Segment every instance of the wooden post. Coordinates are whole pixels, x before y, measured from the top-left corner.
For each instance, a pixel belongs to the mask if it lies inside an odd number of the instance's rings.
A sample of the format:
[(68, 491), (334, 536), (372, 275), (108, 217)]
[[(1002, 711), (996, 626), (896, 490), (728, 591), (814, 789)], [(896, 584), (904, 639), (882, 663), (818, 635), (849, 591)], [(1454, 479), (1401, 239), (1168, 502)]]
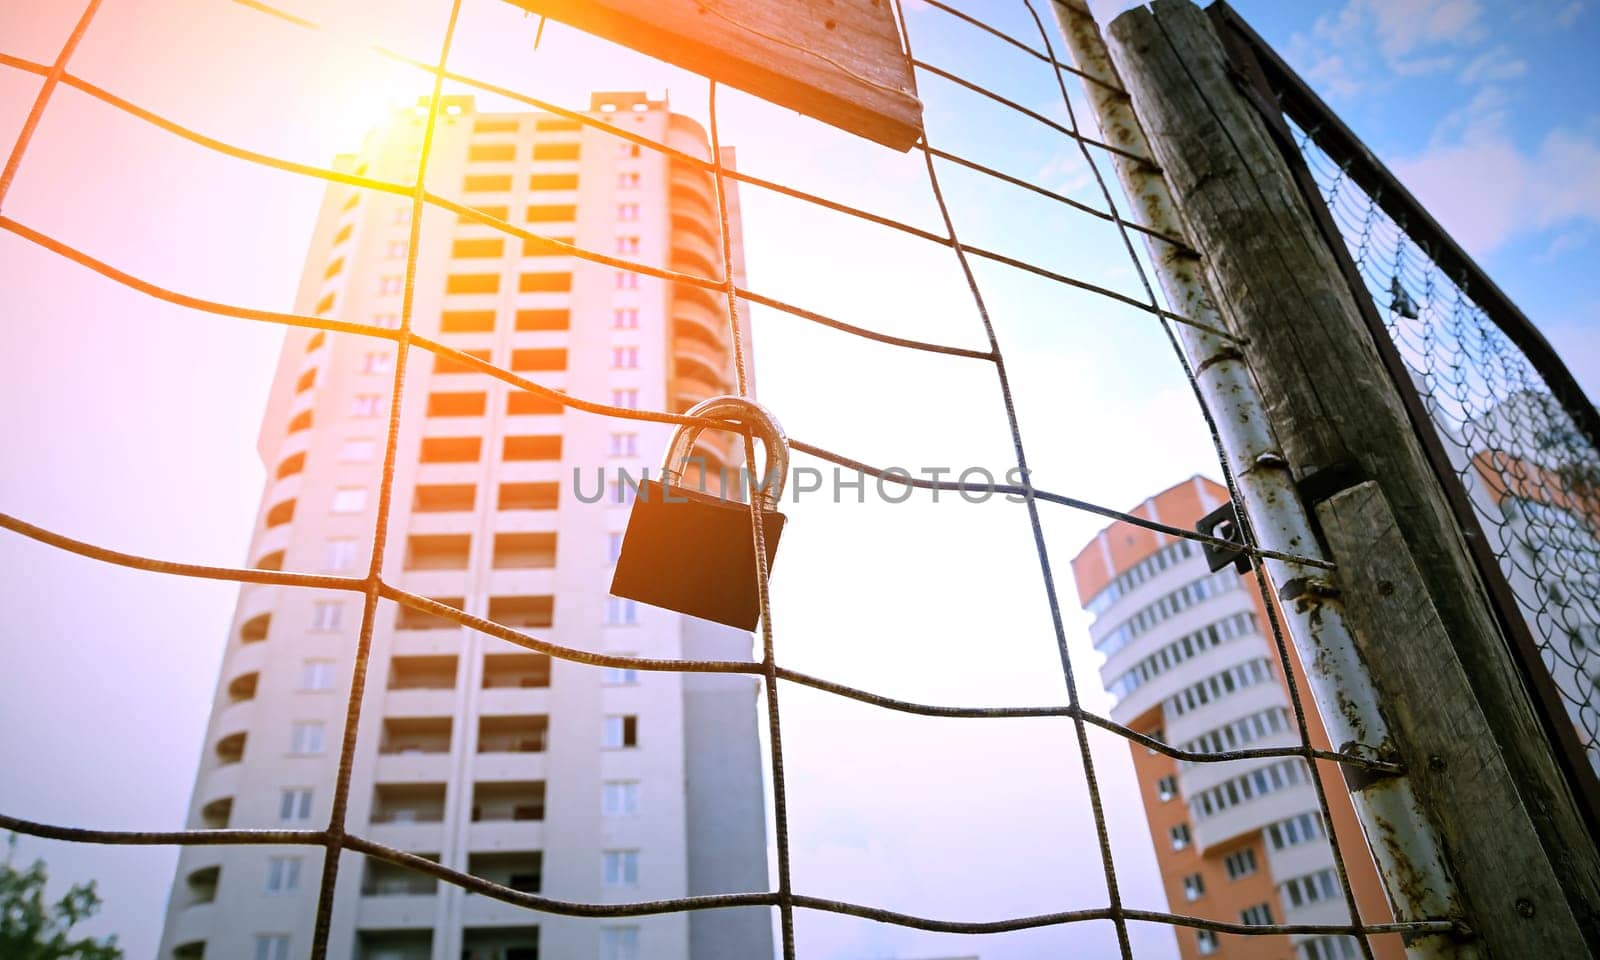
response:
[(1111, 52), (1202, 263), (1219, 311), (1245, 343), (1243, 351), (1266, 399), (1268, 417), (1304, 498), (1317, 510), (1343, 593), (1394, 735), (1394, 748), (1436, 823), (1472, 925), (1493, 957), (1600, 956), (1600, 855), (1567, 788), (1479, 582), (1448, 505), (1374, 346), (1349, 287), (1262, 120), (1230, 75), (1228, 59), (1206, 16), (1188, 0), (1156, 0), (1150, 9), (1129, 10), (1109, 26)]

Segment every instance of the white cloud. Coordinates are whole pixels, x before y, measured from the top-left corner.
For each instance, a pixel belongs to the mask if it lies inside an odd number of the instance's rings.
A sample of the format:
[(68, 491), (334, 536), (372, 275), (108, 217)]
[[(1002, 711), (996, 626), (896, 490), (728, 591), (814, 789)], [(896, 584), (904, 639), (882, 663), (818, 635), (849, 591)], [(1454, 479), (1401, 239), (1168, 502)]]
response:
[(1419, 156), (1392, 164), (1392, 169), (1453, 236), (1475, 256), (1491, 253), (1514, 238), (1547, 229), (1600, 223), (1600, 180), (1592, 175), (1600, 166), (1600, 141), (1564, 130), (1557, 130), (1548, 135), (1532, 153), (1524, 153), (1500, 132), (1478, 132), (1452, 144), (1435, 146)]
[(1528, 65), (1526, 61), (1512, 54), (1510, 50), (1504, 46), (1497, 46), (1475, 58), (1464, 67), (1458, 76), (1459, 81), (1469, 85), (1481, 83), (1502, 82), (1521, 77), (1527, 73)]

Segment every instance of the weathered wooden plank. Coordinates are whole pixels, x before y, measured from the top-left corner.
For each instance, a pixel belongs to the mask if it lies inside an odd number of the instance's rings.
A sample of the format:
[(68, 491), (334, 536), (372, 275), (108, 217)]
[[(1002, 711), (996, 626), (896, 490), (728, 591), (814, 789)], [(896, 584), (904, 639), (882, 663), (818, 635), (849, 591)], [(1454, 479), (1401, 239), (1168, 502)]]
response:
[[(1339, 560), (1338, 580), (1347, 597), (1359, 597), (1364, 602), (1347, 605), (1361, 654), (1374, 675), (1383, 677), (1386, 713), (1404, 735), (1412, 755), (1426, 760), (1407, 766), (1414, 792), (1432, 813), (1452, 864), (1463, 877), (1496, 877), (1494, 884), (1474, 884), (1472, 906), (1490, 944), (1516, 943), (1531, 955), (1582, 955), (1582, 942), (1554, 866), (1545, 855), (1489, 726), (1454, 655), (1449, 635), (1378, 485), (1369, 480), (1332, 496), (1315, 508), (1330, 549)], [(1525, 903), (1546, 914), (1537, 925), (1523, 915)]]
[[(1222, 315), (1246, 341), (1243, 350), (1265, 396), (1269, 417), (1297, 479), (1348, 469), (1375, 482), (1396, 519), (1396, 529), (1423, 586), (1418, 596), (1435, 609), (1446, 644), (1429, 653), (1446, 659), (1428, 666), (1436, 686), (1394, 726), (1408, 768), (1426, 767), (1429, 755), (1414, 746), (1412, 723), (1431, 736), (1440, 720), (1432, 701), (1476, 702), (1503, 763), (1503, 789), (1485, 796), (1520, 798), (1515, 809), (1494, 809), (1473, 795), (1434, 795), (1483, 834), (1504, 830), (1507, 818), (1525, 817), (1539, 844), (1489, 873), (1470, 873), (1456, 862), (1464, 896), (1482, 915), (1476, 918), (1497, 956), (1534, 956), (1525, 945), (1543, 943), (1546, 956), (1600, 953), (1600, 858), (1564, 782), (1476, 576), (1446, 501), (1331, 252), (1261, 118), (1235, 85), (1225, 53), (1205, 15), (1187, 0), (1156, 0), (1152, 8), (1128, 11), (1110, 25), (1113, 53), (1161, 167), (1175, 195)], [(1566, 904), (1535, 905), (1537, 921), (1509, 912), (1498, 892), (1514, 881), (1535, 890), (1538, 875), (1557, 877)], [(1542, 940), (1530, 931), (1563, 916), (1581, 925), (1581, 940)], [(1379, 687), (1394, 701), (1407, 681), (1381, 672), (1398, 664), (1384, 659), (1368, 664)], [(1376, 599), (1352, 588), (1344, 599), (1354, 617)], [(1384, 643), (1410, 643), (1412, 638), (1385, 628), (1375, 634)], [(1363, 558), (1332, 551), (1341, 566)]]
[(905, 57), (891, 4), (885, 0), (508, 0), (516, 5), (711, 78), (893, 148), (906, 151), (922, 134), (922, 114), (911, 66)]

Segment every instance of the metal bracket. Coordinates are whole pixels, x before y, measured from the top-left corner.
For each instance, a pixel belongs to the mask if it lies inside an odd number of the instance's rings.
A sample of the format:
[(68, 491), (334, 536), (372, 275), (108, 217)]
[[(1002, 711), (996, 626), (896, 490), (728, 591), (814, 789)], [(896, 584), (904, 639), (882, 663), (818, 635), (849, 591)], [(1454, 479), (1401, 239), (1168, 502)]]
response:
[(1250, 555), (1243, 548), (1244, 542), (1234, 505), (1230, 501), (1205, 516), (1195, 525), (1198, 533), (1241, 545), (1238, 549), (1231, 549), (1210, 543), (1202, 543), (1201, 547), (1209, 568), (1213, 572), (1220, 571), (1231, 563), (1239, 573), (1246, 573), (1253, 567)]

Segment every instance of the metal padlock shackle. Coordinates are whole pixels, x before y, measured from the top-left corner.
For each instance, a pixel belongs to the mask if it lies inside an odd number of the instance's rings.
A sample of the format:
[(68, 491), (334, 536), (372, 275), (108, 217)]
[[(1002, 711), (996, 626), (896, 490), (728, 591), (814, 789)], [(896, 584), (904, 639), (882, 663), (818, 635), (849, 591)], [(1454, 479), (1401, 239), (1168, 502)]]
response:
[[(752, 426), (763, 442), (767, 458), (767, 466), (761, 487), (761, 502), (764, 509), (775, 512), (780, 504), (788, 472), (789, 452), (787, 437), (778, 421), (765, 407), (749, 399), (732, 395), (723, 395), (702, 400), (686, 412), (685, 416), (701, 418), (725, 418)], [(680, 424), (674, 432), (663, 459), (662, 474), (664, 483), (682, 485), (682, 468), (689, 460), (698, 437), (705, 427), (699, 424)]]

